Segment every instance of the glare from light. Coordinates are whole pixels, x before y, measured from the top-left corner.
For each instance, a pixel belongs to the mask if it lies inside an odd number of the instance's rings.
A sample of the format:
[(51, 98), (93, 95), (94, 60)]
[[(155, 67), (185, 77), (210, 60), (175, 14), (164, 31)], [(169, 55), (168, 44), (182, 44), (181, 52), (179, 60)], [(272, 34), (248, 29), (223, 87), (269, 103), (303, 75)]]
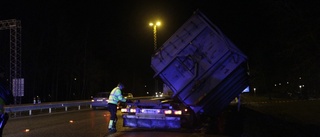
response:
[(161, 22), (157, 22), (156, 25), (159, 26), (161, 25)]
[(72, 120), (70, 120), (69, 123), (74, 123), (74, 121)]
[(25, 132), (29, 132), (31, 130), (29, 129), (25, 129), (24, 133)]
[(161, 24), (161, 22), (157, 21), (155, 24), (151, 22), (150, 21), (149, 26), (160, 26)]

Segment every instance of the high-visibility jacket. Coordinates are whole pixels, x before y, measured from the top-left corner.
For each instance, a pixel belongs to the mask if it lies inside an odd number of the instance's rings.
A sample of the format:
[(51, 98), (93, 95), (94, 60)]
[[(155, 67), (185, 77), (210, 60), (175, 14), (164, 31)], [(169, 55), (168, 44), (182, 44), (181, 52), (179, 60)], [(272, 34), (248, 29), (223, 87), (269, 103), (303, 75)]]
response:
[(123, 97), (121, 92), (122, 92), (119, 87), (115, 87), (111, 92), (109, 96), (108, 103), (115, 104), (116, 104), (120, 101), (122, 102), (126, 102), (126, 99)]

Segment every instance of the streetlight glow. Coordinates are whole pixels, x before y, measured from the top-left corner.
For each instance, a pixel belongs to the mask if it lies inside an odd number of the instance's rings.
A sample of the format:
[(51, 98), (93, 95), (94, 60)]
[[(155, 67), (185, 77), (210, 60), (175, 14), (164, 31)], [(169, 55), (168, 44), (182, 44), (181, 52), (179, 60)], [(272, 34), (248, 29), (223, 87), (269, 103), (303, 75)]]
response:
[(160, 26), (161, 24), (161, 22), (157, 21), (155, 24), (152, 22), (149, 23), (149, 26)]

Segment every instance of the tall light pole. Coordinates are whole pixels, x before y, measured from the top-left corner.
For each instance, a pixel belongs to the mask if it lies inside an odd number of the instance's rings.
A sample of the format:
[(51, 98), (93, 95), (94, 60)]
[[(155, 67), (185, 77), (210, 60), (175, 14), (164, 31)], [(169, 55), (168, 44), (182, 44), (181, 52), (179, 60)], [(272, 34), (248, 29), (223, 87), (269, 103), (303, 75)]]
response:
[(157, 34), (156, 36), (157, 30), (157, 26), (160, 26), (161, 24), (162, 23), (158, 21), (155, 23), (150, 22), (149, 25), (149, 26), (153, 26), (154, 41), (154, 51), (158, 50), (157, 49)]
[[(154, 41), (154, 52), (156, 52), (157, 48), (157, 34), (156, 36), (157, 30), (157, 26), (160, 26), (161, 24), (162, 23), (158, 21), (155, 23), (151, 22), (150, 21), (149, 26), (153, 27)], [(159, 91), (158, 90), (158, 82), (156, 78), (155, 80), (155, 92)]]

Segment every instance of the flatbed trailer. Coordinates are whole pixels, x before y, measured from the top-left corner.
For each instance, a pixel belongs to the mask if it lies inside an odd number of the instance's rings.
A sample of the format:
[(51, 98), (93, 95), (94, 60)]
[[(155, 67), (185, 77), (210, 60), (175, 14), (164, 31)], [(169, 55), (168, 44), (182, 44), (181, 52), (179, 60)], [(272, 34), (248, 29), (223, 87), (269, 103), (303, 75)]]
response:
[(247, 61), (247, 57), (223, 34), (221, 30), (210, 21), (202, 12), (198, 10), (160, 47), (152, 57), (151, 66), (155, 73), (155, 77), (160, 78), (163, 82), (172, 92), (171, 96), (164, 98), (159, 98), (139, 99), (129, 105), (128, 109), (123, 109), (124, 126), (133, 127), (162, 128), (180, 128), (193, 122), (202, 115), (208, 115), (217, 116), (237, 97), (249, 86), (249, 77)]

